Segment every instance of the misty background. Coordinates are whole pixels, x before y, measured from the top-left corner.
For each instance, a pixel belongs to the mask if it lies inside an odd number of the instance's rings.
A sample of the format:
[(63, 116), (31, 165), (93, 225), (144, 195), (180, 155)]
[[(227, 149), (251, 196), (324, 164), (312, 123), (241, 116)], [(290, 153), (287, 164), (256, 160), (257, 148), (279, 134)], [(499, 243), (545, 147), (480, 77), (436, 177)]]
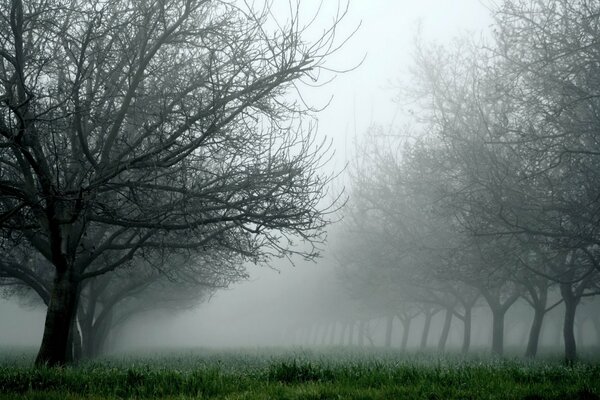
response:
[[(285, 259), (273, 260), (271, 267), (248, 265), (249, 278), (214, 293), (208, 300), (186, 310), (147, 312), (135, 317), (119, 329), (117, 338), (109, 345), (111, 351), (153, 347), (323, 345), (347, 343), (382, 346), (385, 340), (386, 319), (378, 315), (369, 321), (368, 326), (349, 337), (345, 317), (360, 305), (347, 291), (340, 279), (334, 256), (325, 243), (321, 258), (314, 263), (292, 258), (294, 265)], [(332, 140), (335, 156), (326, 168), (339, 172), (352, 162), (357, 144), (362, 143), (372, 126), (377, 125), (392, 135), (409, 121), (410, 110), (413, 106), (399, 98), (399, 87), (409, 83), (417, 38), (427, 43), (450, 44), (456, 37), (489, 35), (491, 3), (485, 0), (426, 0), (418, 1), (378, 0), (372, 1), (352, 0), (349, 5), (348, 15), (341, 27), (340, 36), (348, 35), (360, 25), (345, 47), (329, 60), (329, 65), (355, 69), (338, 75), (327, 85), (302, 91), (306, 101), (318, 107), (330, 103), (318, 116), (319, 132)], [(42, 336), (45, 311), (41, 304), (2, 298), (0, 302), (0, 346), (38, 346)], [(508, 311), (505, 338), (507, 345), (524, 345), (532, 314), (525, 305), (517, 305)], [(474, 309), (472, 347), (485, 346), (489, 342), (491, 317), (488, 308), (481, 306)], [(561, 310), (551, 311), (545, 324), (553, 327), (554, 334), (542, 334), (541, 345), (553, 346), (561, 343)], [(423, 316), (415, 318), (408, 342), (409, 347), (418, 347), (422, 339), (418, 328), (424, 324)], [(455, 319), (449, 332), (448, 347), (460, 347), (462, 339), (459, 321)], [(336, 12), (336, 3), (327, 1), (323, 4), (319, 17), (326, 23)], [(434, 344), (443, 321), (442, 312), (433, 317), (429, 344)], [(395, 320), (392, 346), (400, 346), (401, 338), (400, 322)], [(347, 171), (343, 171), (337, 184), (341, 187), (348, 183)], [(309, 14), (314, 2), (306, 1), (302, 12)], [(594, 345), (594, 338), (581, 339), (584, 344)], [(591, 330), (591, 321), (582, 326)]]

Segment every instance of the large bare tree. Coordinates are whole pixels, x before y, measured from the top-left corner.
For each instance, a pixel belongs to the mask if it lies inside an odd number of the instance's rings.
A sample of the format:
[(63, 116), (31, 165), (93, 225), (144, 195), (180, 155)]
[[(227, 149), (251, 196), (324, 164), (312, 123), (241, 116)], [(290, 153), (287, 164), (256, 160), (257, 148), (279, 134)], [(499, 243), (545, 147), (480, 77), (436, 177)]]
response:
[[(304, 117), (312, 112), (295, 93), (302, 78), (315, 80), (326, 56), (336, 50), (336, 22), (311, 44), (303, 40), (304, 29), (296, 7), (286, 21), (274, 21), (269, 5), (256, 9), (242, 3), (202, 0), (130, 1), (59, 0), (45, 1), (10, 0), (0, 15), (0, 219), (5, 249), (26, 244), (50, 261), (54, 272), (42, 343), (35, 364), (57, 365), (66, 362), (66, 350), (82, 282), (125, 266), (141, 250), (154, 248), (199, 251), (210, 248), (226, 249), (254, 262), (291, 253), (294, 237), (314, 244), (322, 239), (322, 229), (327, 223), (324, 204), (329, 178), (318, 171), (327, 150)], [(308, 245), (302, 255), (313, 258), (316, 250)]]

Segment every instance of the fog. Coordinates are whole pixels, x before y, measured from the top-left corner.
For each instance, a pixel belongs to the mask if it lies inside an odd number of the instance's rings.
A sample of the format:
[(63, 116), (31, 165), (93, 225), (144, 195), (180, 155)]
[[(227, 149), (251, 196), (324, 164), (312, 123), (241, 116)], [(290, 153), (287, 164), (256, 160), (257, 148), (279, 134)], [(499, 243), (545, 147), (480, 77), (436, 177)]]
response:
[[(337, 234), (333, 228), (330, 241), (322, 244), (322, 256), (314, 261), (305, 261), (298, 257), (274, 259), (269, 266), (246, 264), (248, 278), (212, 293), (208, 299), (184, 310), (149, 310), (135, 316), (111, 333), (107, 345), (108, 352), (120, 352), (135, 349), (210, 347), (250, 347), (343, 345), (384, 346), (388, 327), (386, 313), (372, 312), (342, 279), (336, 249), (331, 248)], [(379, 0), (369, 1), (351, 0), (347, 16), (340, 27), (340, 36), (348, 35), (358, 26), (360, 27), (344, 47), (327, 61), (330, 68), (351, 71), (337, 74), (331, 82), (321, 87), (302, 89), (304, 101), (317, 107), (329, 104), (318, 116), (318, 132), (331, 140), (335, 154), (325, 168), (336, 173), (344, 170), (336, 182), (336, 190), (346, 187), (346, 195), (352, 195), (350, 177), (357, 147), (369, 140), (368, 135), (373, 126), (379, 126), (384, 132), (397, 133), (409, 120), (414, 104), (399, 97), (399, 87), (411, 83), (417, 37), (423, 42), (450, 45), (456, 37), (488, 37), (492, 19), (490, 12), (491, 3), (484, 0), (427, 0), (417, 1)], [(45, 308), (39, 304), (24, 304), (12, 298), (0, 298), (0, 346), (39, 346), (42, 337)], [(506, 311), (504, 344), (520, 353), (524, 350), (534, 312), (522, 299)], [(479, 303), (473, 308), (472, 349), (487, 349), (492, 342), (492, 314), (486, 305)], [(561, 327), (564, 310), (560, 305), (549, 312), (545, 320), (540, 343), (541, 349), (563, 345)], [(581, 313), (576, 333), (582, 346), (597, 346), (600, 333), (594, 325), (598, 321)], [(406, 342), (409, 349), (421, 349), (425, 316), (415, 313)], [(444, 323), (444, 312), (440, 307), (432, 317), (426, 348), (436, 349)], [(459, 351), (463, 342), (462, 323), (456, 316), (451, 322), (446, 348)], [(402, 347), (403, 330), (400, 320), (395, 318), (392, 324), (391, 346)], [(329, 1), (321, 6), (319, 23), (325, 24), (335, 16), (336, 5)], [(549, 304), (560, 298), (558, 291), (551, 291)], [(581, 303), (586, 307), (594, 308), (592, 300)]]

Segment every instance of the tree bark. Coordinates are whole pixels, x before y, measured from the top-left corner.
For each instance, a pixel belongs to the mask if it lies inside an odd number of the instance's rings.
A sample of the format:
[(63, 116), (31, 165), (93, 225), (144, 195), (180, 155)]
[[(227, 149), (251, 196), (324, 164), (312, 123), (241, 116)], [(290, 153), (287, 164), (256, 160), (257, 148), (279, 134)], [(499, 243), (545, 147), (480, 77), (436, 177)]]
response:
[(35, 361), (35, 366), (57, 366), (66, 364), (68, 361), (68, 353), (69, 336), (76, 313), (78, 296), (78, 282), (67, 267), (63, 270), (57, 270), (55, 275), (53, 288), (51, 294), (50, 303), (48, 307), (46, 316), (43, 336), (41, 345)]
[(403, 333), (401, 346), (401, 350), (404, 351), (407, 349), (407, 344), (409, 336), (411, 321), (412, 323), (412, 318), (406, 318), (401, 320), (403, 328)]
[(493, 319), (492, 324), (492, 353), (496, 355), (503, 356), (504, 332), (504, 322), (505, 310), (501, 309), (492, 309), (492, 315)]
[(428, 336), (430, 328), (433, 313), (429, 310), (425, 312), (425, 318), (423, 330), (421, 339), (420, 348), (421, 349), (425, 349), (427, 345)]
[(528, 342), (526, 350), (525, 357), (532, 358), (536, 357), (539, 345), (539, 340), (542, 328), (545, 311), (545, 303), (543, 307), (536, 307), (534, 310), (534, 316), (530, 330)]
[(465, 312), (463, 321), (464, 327), (463, 336), (462, 353), (465, 354), (469, 351), (470, 347), (471, 338), (472, 320), (472, 307), (465, 307)]
[(449, 334), (449, 332), (453, 315), (453, 309), (449, 308), (446, 311), (443, 328), (440, 337), (438, 345), (438, 351), (442, 352), (446, 349), (445, 348)]
[(577, 354), (575, 337), (574, 332), (574, 326), (576, 310), (579, 300), (572, 292), (570, 284), (566, 283), (560, 284), (561, 294), (565, 304), (565, 311), (563, 329), (563, 334), (565, 350), (565, 362), (568, 364), (573, 364), (577, 359)]
[(394, 316), (389, 314), (386, 320), (386, 328), (385, 343), (385, 347), (389, 348), (390, 346), (391, 348), (391, 341), (393, 328), (393, 324)]

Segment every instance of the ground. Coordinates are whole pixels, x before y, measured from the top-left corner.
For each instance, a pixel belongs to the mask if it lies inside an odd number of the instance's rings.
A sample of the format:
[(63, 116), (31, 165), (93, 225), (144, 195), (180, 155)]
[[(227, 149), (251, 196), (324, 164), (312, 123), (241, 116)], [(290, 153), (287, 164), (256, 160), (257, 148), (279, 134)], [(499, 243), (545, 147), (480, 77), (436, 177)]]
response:
[(64, 368), (31, 368), (34, 352), (19, 350), (4, 351), (0, 358), (0, 399), (208, 399), (504, 399), (534, 400), (547, 399), (600, 399), (600, 363), (590, 358), (571, 366), (562, 365), (559, 357), (546, 357), (542, 360), (528, 361), (515, 358), (493, 359), (484, 354), (468, 356), (416, 353), (404, 354), (395, 350), (333, 348), (311, 349), (252, 349), (218, 350), (200, 349), (114, 355)]

